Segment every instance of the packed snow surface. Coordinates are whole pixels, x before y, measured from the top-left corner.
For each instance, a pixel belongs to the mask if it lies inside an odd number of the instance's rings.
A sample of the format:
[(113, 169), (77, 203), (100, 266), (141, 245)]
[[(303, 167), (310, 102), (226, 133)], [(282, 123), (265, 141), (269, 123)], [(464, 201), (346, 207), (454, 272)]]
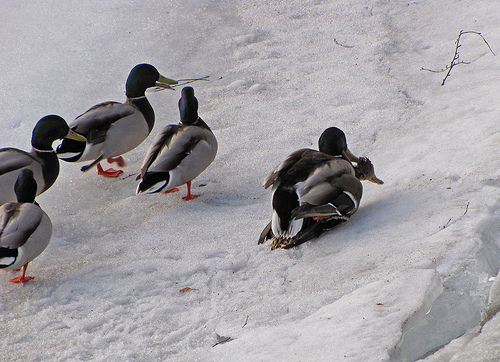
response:
[[(1, 361), (41, 360), (156, 361), (412, 361), (421, 358), (431, 361), (491, 361), (500, 359), (500, 297), (497, 276), (500, 266), (500, 121), (500, 57), (499, 2), (488, 0), (371, 1), (273, 0), (74, 1), (15, 2), (3, 0), (0, 14), (1, 118), (0, 146), (30, 150), (31, 129), (43, 115), (59, 114), (69, 122), (95, 104), (108, 100), (124, 101), (125, 79), (134, 65), (145, 62), (152, 64), (165, 76), (178, 79), (208, 76), (210, 80), (192, 83), (199, 102), (199, 114), (212, 129), (220, 144), (214, 163), (193, 182), (193, 192), (203, 196), (184, 202), (185, 186), (176, 194), (134, 195), (141, 163), (152, 137), (167, 124), (178, 123), (179, 90), (146, 93), (156, 113), (156, 124), (148, 140), (125, 156), (127, 165), (119, 179), (104, 179), (93, 170), (82, 174), (79, 164), (63, 163), (56, 185), (36, 199), (53, 221), (54, 232), (50, 245), (27, 269), (36, 279), (22, 285), (7, 282), (15, 273), (5, 273), (0, 280), (0, 357)], [(333, 125), (344, 130), (352, 153), (371, 158), (383, 186), (365, 183), (359, 211), (346, 223), (293, 250), (270, 250), (269, 244), (257, 245), (258, 235), (271, 218), (270, 192), (261, 186), (267, 173), (293, 151), (305, 147), (316, 148), (320, 132)], [(460, 30), (479, 32), (461, 35), (458, 62), (442, 86), (446, 71), (452, 60)]]

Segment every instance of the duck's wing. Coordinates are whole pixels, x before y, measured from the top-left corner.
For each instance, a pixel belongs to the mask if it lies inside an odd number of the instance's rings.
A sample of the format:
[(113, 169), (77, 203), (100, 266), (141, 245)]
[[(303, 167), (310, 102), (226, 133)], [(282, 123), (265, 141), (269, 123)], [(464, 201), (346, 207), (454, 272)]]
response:
[[(312, 185), (308, 183), (309, 179), (303, 184), (307, 186), (302, 189), (304, 192), (299, 199), (301, 205), (293, 210), (292, 214), (292, 218), (320, 217), (330, 217), (334, 216), (339, 219), (346, 219), (358, 209), (362, 193), (362, 186), (360, 180), (350, 173), (336, 175), (330, 171), (333, 175), (320, 180), (318, 174), (311, 176), (316, 178), (316, 182)], [(326, 174), (325, 170), (321, 170)]]
[(302, 159), (307, 156), (311, 153), (316, 152), (316, 151), (309, 149), (301, 149), (292, 153), (282, 162), (271, 171), (266, 177), (263, 183), (263, 187), (267, 189), (270, 186), (276, 183), (280, 179), (295, 165)]
[(195, 126), (179, 126), (178, 130), (167, 130), (165, 136), (165, 140), (154, 161), (149, 168), (149, 171), (158, 172), (166, 172), (171, 171), (181, 164), (202, 141), (209, 145), (207, 138), (209, 131)]
[(33, 204), (27, 203), (20, 204), (16, 203), (6, 203), (0, 209), (0, 247), (11, 249), (18, 248), (25, 244), (28, 239), (35, 231), (41, 223), (43, 216), (43, 211), (37, 206)]
[(12, 148), (5, 148), (0, 150), (0, 176), (7, 173), (11, 172), (15, 170), (23, 168), (37, 161), (34, 156), (24, 151), (18, 149)]
[(141, 173), (140, 178), (142, 178), (148, 170), (148, 169), (158, 157), (166, 147), (167, 149), (171, 143), (172, 138), (181, 130), (181, 126), (177, 125), (169, 125), (164, 128), (156, 135), (151, 144), (147, 152), (142, 164), (141, 169)]
[(106, 138), (106, 134), (113, 123), (138, 111), (137, 109), (131, 105), (117, 102), (105, 102), (94, 106), (78, 117), (69, 125), (71, 129), (87, 138), (87, 143), (94, 144), (104, 142)]

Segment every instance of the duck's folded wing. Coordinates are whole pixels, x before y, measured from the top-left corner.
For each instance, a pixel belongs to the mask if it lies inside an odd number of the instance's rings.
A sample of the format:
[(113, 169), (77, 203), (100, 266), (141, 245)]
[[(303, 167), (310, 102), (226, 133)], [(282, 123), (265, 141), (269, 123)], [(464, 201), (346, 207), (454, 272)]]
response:
[(0, 151), (0, 175), (10, 172), (17, 169), (20, 169), (29, 165), (35, 160), (31, 155), (23, 151), (17, 149), (11, 148), (5, 148)]
[(148, 149), (143, 161), (141, 168), (141, 174), (139, 178), (144, 176), (148, 169), (157, 158), (164, 148), (168, 148), (171, 142), (173, 136), (179, 132), (180, 128), (178, 125), (169, 125), (164, 128), (156, 135)]
[(25, 203), (26, 204), (9, 203), (3, 205), (0, 209), (0, 247), (12, 249), (21, 247), (28, 239), (38, 227), (42, 221), (43, 213), (39, 207), (33, 204)]
[(271, 171), (266, 177), (263, 183), (263, 187), (267, 189), (268, 187), (272, 185), (285, 174), (298, 162), (306, 155), (310, 152), (317, 152), (310, 149), (301, 149), (292, 153), (282, 162)]
[(157, 172), (163, 172), (170, 171), (176, 168), (192, 151), (200, 142), (205, 142), (204, 134), (197, 132), (181, 132), (183, 131), (177, 133), (173, 136), (169, 145), (162, 148), (160, 153), (154, 163), (151, 169)]
[(342, 216), (347, 216), (355, 212), (359, 205), (359, 199), (361, 198), (362, 188), (361, 184), (357, 178), (351, 174), (344, 174), (339, 177), (326, 178), (321, 182), (307, 185), (306, 192), (299, 199), (302, 205), (293, 210), (292, 217), (299, 218), (322, 216), (331, 216), (335, 215)]
[(99, 143), (105, 140), (106, 133), (114, 122), (132, 114), (137, 111), (133, 106), (126, 104), (115, 102), (104, 102), (106, 103), (101, 103), (91, 108), (81, 115), (79, 116), (69, 125), (71, 129), (87, 138), (87, 142), (92, 143)]

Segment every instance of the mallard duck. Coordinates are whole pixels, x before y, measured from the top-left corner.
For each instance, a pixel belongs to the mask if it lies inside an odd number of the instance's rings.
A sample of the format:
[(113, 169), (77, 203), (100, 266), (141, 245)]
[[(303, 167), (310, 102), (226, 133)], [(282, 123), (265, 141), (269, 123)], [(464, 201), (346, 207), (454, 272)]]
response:
[(19, 174), (14, 187), (15, 193), (17, 197), (17, 203), (11, 202), (5, 204), (0, 207), (0, 268), (7, 270), (16, 270), (23, 267), (22, 275), (10, 280), (12, 282), (25, 282), (34, 279), (34, 277), (26, 276), (26, 271), (29, 263), (42, 253), (49, 243), (52, 233), (52, 224), (50, 219), (34, 200), (37, 190), (37, 184), (34, 178), (33, 170), (27, 169), (22, 169)]
[(187, 194), (183, 199), (187, 201), (200, 196), (191, 194), (191, 181), (204, 171), (213, 161), (217, 152), (217, 140), (209, 127), (198, 115), (198, 103), (192, 87), (184, 87), (179, 101), (180, 121), (179, 125), (170, 125), (164, 128), (154, 139), (144, 159), (141, 169), (141, 173), (137, 179), (142, 181), (138, 184), (137, 193), (154, 193), (165, 189), (169, 192), (178, 191), (177, 186), (187, 183)]
[(65, 138), (69, 139), (85, 141), (85, 138), (71, 131), (65, 120), (59, 116), (53, 115), (48, 115), (39, 120), (33, 130), (31, 139), (32, 149), (30, 153), (14, 148), (6, 148), (0, 149), (0, 205), (9, 202), (16, 202), (16, 197), (14, 190), (14, 185), (22, 169), (31, 169), (38, 186), (36, 194), (38, 195), (50, 188), (57, 178), (59, 173), (59, 162), (56, 153), (52, 147), (52, 143), (56, 140)]
[(259, 245), (268, 239), (272, 239), (272, 249), (279, 248), (291, 248), (320, 235), (322, 231), (349, 219), (358, 209), (363, 190), (360, 180), (368, 180), (378, 184), (384, 183), (375, 176), (373, 166), (369, 159), (355, 157), (347, 147), (345, 135), (341, 130), (335, 127), (331, 127), (324, 131), (319, 140), (319, 151), (308, 149), (301, 149), (292, 153), (266, 177), (263, 186), (267, 188), (272, 185), (271, 197), (273, 210), (272, 220), (264, 229), (259, 239)]
[(97, 165), (98, 174), (108, 177), (117, 177), (123, 171), (111, 169), (103, 170), (99, 162), (105, 159), (111, 163), (115, 162), (120, 166), (124, 166), (124, 161), (121, 155), (134, 149), (145, 140), (150, 133), (154, 125), (155, 119), (154, 110), (145, 95), (146, 88), (155, 87), (173, 89), (170, 84), (177, 84), (177, 81), (163, 77), (151, 64), (139, 64), (132, 69), (126, 81), (126, 103), (112, 102), (104, 102), (94, 106), (70, 123), (71, 129), (87, 138), (87, 142), (70, 141), (66, 140), (61, 143), (57, 149), (59, 158), (68, 162), (79, 162), (92, 161), (91, 163), (82, 167), (81, 171), (86, 171)]

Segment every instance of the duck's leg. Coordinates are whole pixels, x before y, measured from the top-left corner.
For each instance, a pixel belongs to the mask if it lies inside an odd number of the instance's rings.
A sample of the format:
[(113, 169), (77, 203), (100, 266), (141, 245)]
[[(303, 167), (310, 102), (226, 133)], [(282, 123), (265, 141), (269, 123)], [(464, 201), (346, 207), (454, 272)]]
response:
[(17, 283), (23, 283), (34, 279), (34, 277), (28, 276), (26, 276), (26, 273), (27, 267), (29, 263), (27, 263), (23, 266), (23, 270), (22, 275), (19, 276), (15, 278), (9, 280), (10, 282)]
[(115, 170), (112, 168), (106, 169), (108, 170), (103, 170), (103, 169), (99, 162), (97, 165), (97, 170), (98, 174), (103, 176), (106, 177), (118, 177), (124, 171), (120, 170)]
[(187, 181), (186, 186), (187, 184), (187, 195), (185, 197), (181, 198), (186, 201), (194, 199), (200, 196), (201, 195), (195, 195), (191, 194), (191, 181)]

